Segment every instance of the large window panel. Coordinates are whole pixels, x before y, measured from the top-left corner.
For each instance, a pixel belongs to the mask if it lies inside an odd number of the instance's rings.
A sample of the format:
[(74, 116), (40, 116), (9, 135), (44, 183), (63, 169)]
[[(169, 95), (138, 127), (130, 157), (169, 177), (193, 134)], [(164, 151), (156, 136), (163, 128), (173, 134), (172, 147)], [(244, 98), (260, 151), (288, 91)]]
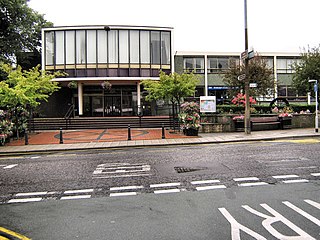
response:
[(46, 58), (46, 65), (53, 65), (54, 61), (54, 32), (46, 32), (45, 39)]
[(88, 30), (87, 33), (87, 62), (88, 64), (92, 64), (96, 63), (97, 43), (96, 35), (96, 30)]
[(75, 62), (75, 32), (73, 31), (66, 31), (66, 64), (74, 64)]
[(79, 64), (85, 64), (86, 62), (86, 52), (85, 31), (83, 30), (79, 30), (77, 31), (76, 32), (76, 63)]
[(65, 64), (64, 63), (64, 56), (65, 58), (64, 49), (65, 51), (64, 42), (64, 31), (56, 31), (56, 60), (56, 64), (61, 65)]
[(118, 37), (117, 30), (112, 30), (108, 32), (108, 55), (109, 63), (118, 63)]
[(120, 63), (129, 63), (129, 43), (128, 30), (120, 30), (119, 33), (119, 57)]
[(139, 63), (139, 31), (133, 30), (131, 30), (130, 33), (130, 63)]
[(98, 33), (98, 63), (107, 63), (107, 31), (103, 30), (99, 30)]
[(160, 64), (160, 52), (161, 54), (160, 45), (160, 32), (156, 31), (151, 31), (151, 63), (154, 64)]
[(149, 31), (141, 31), (140, 34), (140, 39), (141, 59), (141, 63), (148, 64), (150, 64), (150, 36)]
[(171, 57), (170, 58), (171, 52), (171, 44), (170, 33), (168, 32), (162, 32), (161, 35), (161, 64), (169, 65)]

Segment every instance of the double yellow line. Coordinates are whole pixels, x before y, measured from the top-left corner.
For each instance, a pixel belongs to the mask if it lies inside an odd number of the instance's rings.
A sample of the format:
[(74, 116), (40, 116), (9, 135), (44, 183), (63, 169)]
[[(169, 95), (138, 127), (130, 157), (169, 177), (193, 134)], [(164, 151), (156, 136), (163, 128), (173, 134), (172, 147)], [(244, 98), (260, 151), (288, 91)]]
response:
[(0, 227), (0, 240), (8, 240), (13, 238), (11, 237), (17, 238), (15, 239), (27, 240), (31, 240), (31, 239), (25, 236), (20, 234), (7, 229), (2, 227)]

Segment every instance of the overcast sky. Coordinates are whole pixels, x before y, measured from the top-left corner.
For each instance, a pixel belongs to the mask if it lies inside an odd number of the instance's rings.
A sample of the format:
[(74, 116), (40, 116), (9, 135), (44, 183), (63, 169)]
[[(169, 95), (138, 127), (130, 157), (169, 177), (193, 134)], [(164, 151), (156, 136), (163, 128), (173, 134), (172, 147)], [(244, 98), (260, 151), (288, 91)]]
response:
[[(29, 6), (40, 13), (45, 15), (46, 20), (53, 22), (55, 26), (88, 25), (128, 25), (174, 27), (174, 51), (240, 52), (244, 51), (244, 0), (138, 0), (30, 0)], [(259, 52), (301, 52), (303, 48), (319, 46), (320, 42), (320, 19), (319, 14), (320, 0), (247, 0), (248, 8), (248, 19), (249, 47)]]

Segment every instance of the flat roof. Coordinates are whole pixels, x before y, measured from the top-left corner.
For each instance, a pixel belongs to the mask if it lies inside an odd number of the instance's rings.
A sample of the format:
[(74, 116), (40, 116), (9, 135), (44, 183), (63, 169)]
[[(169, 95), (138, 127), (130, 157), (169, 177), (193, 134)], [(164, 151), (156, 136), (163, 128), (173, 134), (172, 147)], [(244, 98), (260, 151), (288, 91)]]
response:
[(169, 27), (149, 26), (143, 26), (125, 25), (76, 25), (72, 26), (56, 26), (48, 28), (43, 28), (44, 31), (63, 30), (74, 30), (93, 29), (91, 30), (99, 29), (103, 29), (108, 28), (112, 30), (113, 29), (127, 29), (146, 30), (168, 30), (172, 31), (173, 29), (173, 27)]

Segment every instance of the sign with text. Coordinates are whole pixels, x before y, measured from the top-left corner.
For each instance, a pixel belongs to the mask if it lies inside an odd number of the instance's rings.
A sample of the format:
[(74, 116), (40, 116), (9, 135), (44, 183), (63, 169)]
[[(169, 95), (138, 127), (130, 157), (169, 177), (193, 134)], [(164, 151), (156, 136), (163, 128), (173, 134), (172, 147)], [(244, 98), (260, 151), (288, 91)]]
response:
[(200, 112), (216, 112), (216, 96), (200, 96)]

